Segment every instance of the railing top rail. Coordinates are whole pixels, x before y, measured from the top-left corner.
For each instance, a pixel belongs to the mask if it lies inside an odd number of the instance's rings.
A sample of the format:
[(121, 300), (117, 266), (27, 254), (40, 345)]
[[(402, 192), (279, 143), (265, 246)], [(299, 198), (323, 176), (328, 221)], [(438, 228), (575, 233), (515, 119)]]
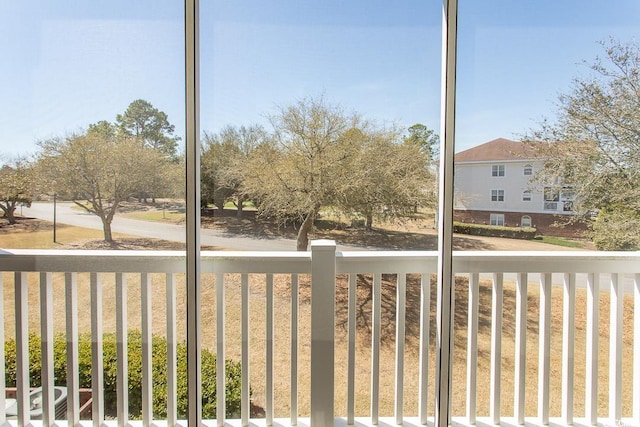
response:
[[(185, 251), (140, 251), (16, 249), (12, 250), (0, 250), (0, 271), (65, 272), (118, 272), (181, 273), (185, 271)], [(455, 271), (461, 273), (487, 272), (578, 273), (637, 273), (640, 269), (640, 252), (557, 251), (541, 252), (509, 251), (457, 251), (453, 253)], [(311, 268), (311, 252), (202, 251), (201, 256), (202, 273), (241, 273), (308, 274)], [(336, 267), (338, 273), (427, 273), (435, 271), (437, 256), (435, 251), (346, 251), (336, 253)]]
[(467, 273), (480, 272), (522, 272), (545, 273), (634, 273), (640, 271), (640, 252), (568, 251), (539, 252), (517, 251), (463, 251), (454, 253), (454, 271)]
[[(184, 273), (186, 266), (185, 261), (186, 253), (182, 251), (145, 251), (75, 250), (4, 249), (0, 253), (0, 271), (47, 272), (113, 272), (136, 273), (144, 272), (151, 273)], [(202, 251), (201, 256), (202, 273), (310, 273), (311, 252), (226, 252)]]

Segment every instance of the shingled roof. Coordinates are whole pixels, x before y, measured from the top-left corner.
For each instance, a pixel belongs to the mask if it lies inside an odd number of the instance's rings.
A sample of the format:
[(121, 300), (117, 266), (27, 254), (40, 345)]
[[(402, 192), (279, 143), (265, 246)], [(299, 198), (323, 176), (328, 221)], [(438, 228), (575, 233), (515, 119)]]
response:
[(530, 145), (526, 143), (511, 140), (503, 138), (499, 138), (460, 152), (455, 155), (455, 162), (489, 161), (512, 160), (534, 159), (537, 157), (534, 151)]

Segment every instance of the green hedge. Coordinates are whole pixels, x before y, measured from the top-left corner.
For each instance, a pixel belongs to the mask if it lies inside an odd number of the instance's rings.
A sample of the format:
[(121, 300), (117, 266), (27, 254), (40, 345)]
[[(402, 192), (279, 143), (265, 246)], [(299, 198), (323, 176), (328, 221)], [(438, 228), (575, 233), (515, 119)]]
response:
[(456, 233), (492, 237), (499, 237), (508, 238), (529, 240), (535, 237), (537, 230), (531, 227), (514, 227), (496, 226), (480, 224), (453, 222), (453, 232)]
[[(132, 418), (140, 418), (142, 407), (142, 337), (138, 331), (129, 331), (128, 336), (128, 367), (129, 413)], [(166, 364), (167, 342), (164, 337), (154, 336), (152, 340), (153, 412), (155, 417), (160, 419), (166, 417), (167, 379), (167, 368)], [(106, 414), (116, 414), (117, 397), (116, 392), (117, 382), (116, 334), (105, 334), (103, 344), (104, 382), (104, 400)], [(202, 378), (202, 410), (203, 418), (210, 419), (216, 418), (216, 355), (203, 348), (201, 352)], [(226, 411), (229, 418), (239, 417), (241, 404), (241, 363), (225, 360), (226, 378)], [(187, 418), (187, 369), (186, 344), (182, 343), (177, 345), (177, 409), (179, 418)], [(79, 360), (79, 382), (81, 388), (91, 388), (91, 338), (89, 334), (82, 334), (79, 338), (78, 346)], [(57, 335), (54, 340), (54, 373), (56, 385), (66, 386), (66, 339), (64, 335)], [(41, 341), (38, 335), (30, 334), (29, 341), (30, 367), (30, 386), (37, 387), (41, 385)], [(6, 387), (16, 387), (16, 340), (10, 339), (5, 344)]]

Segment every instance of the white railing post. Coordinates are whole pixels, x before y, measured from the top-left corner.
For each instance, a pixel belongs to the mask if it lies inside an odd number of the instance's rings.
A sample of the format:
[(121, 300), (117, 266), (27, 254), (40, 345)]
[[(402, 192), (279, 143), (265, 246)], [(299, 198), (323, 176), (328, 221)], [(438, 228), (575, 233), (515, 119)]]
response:
[[(4, 312), (4, 292), (0, 292), (0, 343), (5, 343)], [(4, 345), (0, 345), (0, 378), (5, 378), (5, 362), (6, 358)], [(5, 396), (6, 390), (5, 381), (0, 381), (0, 408), (6, 408)], [(0, 411), (0, 425), (4, 425), (6, 420), (6, 415), (4, 411)], [(2, 275), (0, 273), (0, 289), (4, 290), (4, 283)]]
[(29, 372), (29, 347), (28, 324), (28, 286), (27, 273), (19, 272), (15, 272), (15, 298), (16, 338), (16, 397), (18, 406), (17, 423), (19, 427), (26, 426), (29, 422), (29, 387), (30, 383)]
[(91, 358), (92, 368), (91, 372), (92, 398), (92, 412), (93, 426), (98, 427), (102, 426), (104, 419), (104, 380), (103, 357), (103, 296), (101, 276), (97, 273), (90, 273), (91, 334)]
[(428, 421), (428, 404), (429, 364), (430, 316), (430, 302), (431, 296), (430, 285), (431, 279), (430, 274), (423, 274), (421, 278), (420, 309), (420, 335), (419, 364), (420, 368), (419, 373), (419, 421), (421, 425), (427, 425)]
[(618, 423), (622, 416), (622, 350), (623, 328), (623, 306), (624, 296), (621, 281), (616, 273), (611, 274), (610, 293), (610, 323), (609, 342), (610, 346), (609, 367), (609, 415), (612, 422)]
[(66, 329), (66, 348), (67, 354), (66, 358), (67, 374), (67, 423), (68, 427), (74, 427), (79, 424), (79, 366), (78, 333), (79, 329), (78, 324), (78, 294), (77, 273), (71, 272), (65, 273), (65, 297)]
[(336, 245), (334, 241), (326, 240), (320, 240), (311, 242), (312, 269), (311, 308), (311, 414), (310, 421), (311, 427), (319, 427), (332, 426), (334, 422), (334, 347), (335, 309)]
[(166, 299), (167, 321), (166, 327), (167, 339), (167, 427), (173, 427), (176, 425), (177, 417), (177, 325), (176, 302), (176, 277), (175, 273), (166, 273)]
[(381, 284), (382, 276), (380, 272), (373, 275), (372, 308), (371, 353), (371, 389), (370, 393), (371, 397), (370, 401), (371, 423), (376, 426), (379, 422), (379, 411), (380, 375), (380, 358), (381, 336)]
[(563, 316), (563, 338), (562, 361), (562, 387), (563, 391), (562, 412), (562, 416), (563, 422), (567, 425), (573, 425), (574, 387), (575, 325), (575, 273), (564, 273)]
[(54, 391), (53, 328), (53, 292), (52, 273), (48, 272), (40, 272), (40, 309), (41, 331), (41, 359), (42, 373), (41, 377), (42, 395), (42, 418), (43, 426), (50, 426), (54, 425), (55, 416), (54, 407)]
[(471, 425), (476, 425), (477, 383), (478, 350), (479, 288), (479, 273), (472, 273), (469, 277), (468, 314), (468, 330), (467, 353), (467, 400), (466, 404), (467, 414), (467, 422)]
[(116, 331), (117, 353), (117, 423), (118, 427), (126, 427), (129, 419), (128, 406), (128, 339), (127, 304), (127, 283), (126, 276), (122, 273), (116, 273)]
[(515, 361), (514, 396), (514, 416), (518, 425), (524, 425), (525, 421), (525, 403), (526, 363), (527, 319), (527, 298), (528, 294), (527, 285), (528, 277), (527, 273), (518, 273), (517, 278), (516, 313)]
[(146, 273), (142, 273), (140, 279), (141, 304), (140, 308), (141, 312), (141, 325), (142, 357), (141, 375), (142, 379), (141, 390), (142, 388), (142, 425), (145, 427), (151, 426), (153, 418), (153, 403), (152, 392), (153, 388), (152, 365), (152, 300), (151, 277)]
[(540, 278), (540, 295), (539, 318), (539, 348), (538, 352), (539, 356), (538, 369), (538, 416), (542, 425), (549, 425), (549, 400), (550, 378), (550, 353), (551, 309), (551, 297), (552, 273), (541, 273)]
[(502, 335), (503, 313), (503, 272), (493, 273), (492, 294), (491, 352), (490, 393), (490, 415), (492, 423), (496, 425), (500, 423), (501, 411), (501, 376), (502, 354)]
[(585, 376), (586, 389), (585, 404), (585, 417), (588, 425), (597, 425), (598, 393), (599, 344), (599, 330), (600, 322), (599, 315), (600, 307), (599, 300), (600, 296), (599, 283), (599, 274), (595, 273), (590, 273), (587, 277), (587, 307), (586, 360), (587, 366)]
[(633, 386), (633, 421), (636, 425), (640, 425), (640, 344), (640, 273), (636, 273), (634, 276), (634, 336), (633, 373), (634, 377)]
[(226, 349), (225, 330), (226, 313), (225, 306), (225, 286), (224, 275), (219, 273), (215, 275), (216, 293), (216, 406), (217, 427), (222, 427), (225, 422), (226, 415), (225, 411), (226, 407), (226, 384), (225, 353)]

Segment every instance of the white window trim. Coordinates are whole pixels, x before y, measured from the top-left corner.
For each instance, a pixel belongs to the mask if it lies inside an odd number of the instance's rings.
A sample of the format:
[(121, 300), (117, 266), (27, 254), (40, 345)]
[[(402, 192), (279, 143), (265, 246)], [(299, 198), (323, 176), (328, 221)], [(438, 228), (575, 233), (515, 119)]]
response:
[(497, 164), (491, 166), (491, 176), (501, 178), (499, 177), (504, 177), (506, 173), (505, 166), (504, 164)]
[[(493, 202), (504, 202), (506, 197), (504, 189), (491, 189), (490, 194), (490, 201)], [(496, 192), (496, 200), (493, 200), (494, 194), (492, 193)], [(502, 198), (500, 201), (500, 196), (502, 196)]]
[(491, 213), (490, 216), (490, 225), (499, 226), (504, 226), (505, 224), (505, 214)]

